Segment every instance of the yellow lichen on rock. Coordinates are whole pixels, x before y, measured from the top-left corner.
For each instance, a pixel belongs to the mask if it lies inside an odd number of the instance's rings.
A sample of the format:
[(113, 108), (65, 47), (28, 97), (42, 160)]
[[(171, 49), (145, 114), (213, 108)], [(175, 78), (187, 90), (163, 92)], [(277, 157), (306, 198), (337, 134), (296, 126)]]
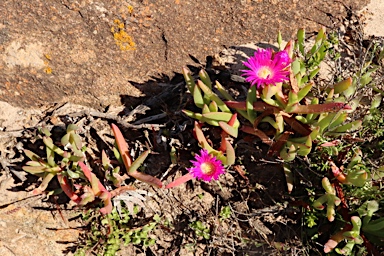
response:
[(133, 12), (133, 6), (129, 5), (127, 7), (129, 13), (132, 14)]
[(47, 74), (51, 74), (52, 72), (52, 68), (48, 66), (49, 67), (44, 68), (44, 72)]
[(44, 54), (44, 56), (47, 60), (51, 61), (52, 59), (51, 55), (47, 53), (48, 54)]
[(120, 50), (125, 51), (131, 50), (135, 50), (136, 49), (136, 45), (133, 40), (131, 36), (125, 31), (125, 27), (124, 23), (117, 19), (115, 19), (114, 22), (114, 26), (111, 27), (111, 31), (115, 40), (116, 45), (119, 46)]
[(44, 67), (44, 71), (46, 74), (50, 74), (52, 73), (52, 69), (49, 65), (49, 63), (52, 59), (51, 55), (49, 54), (44, 54), (44, 57), (47, 59), (44, 61), (45, 69)]

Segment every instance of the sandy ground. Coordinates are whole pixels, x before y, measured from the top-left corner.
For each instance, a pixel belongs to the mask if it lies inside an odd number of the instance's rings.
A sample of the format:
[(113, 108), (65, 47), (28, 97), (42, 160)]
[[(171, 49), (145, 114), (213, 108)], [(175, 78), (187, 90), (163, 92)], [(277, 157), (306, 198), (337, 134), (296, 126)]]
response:
[(383, 17), (384, 9), (384, 1), (382, 0), (371, 0), (371, 1), (367, 6), (362, 9), (361, 13), (363, 13), (366, 18), (366, 23), (364, 31), (367, 36), (371, 35), (380, 37), (384, 37), (384, 15)]

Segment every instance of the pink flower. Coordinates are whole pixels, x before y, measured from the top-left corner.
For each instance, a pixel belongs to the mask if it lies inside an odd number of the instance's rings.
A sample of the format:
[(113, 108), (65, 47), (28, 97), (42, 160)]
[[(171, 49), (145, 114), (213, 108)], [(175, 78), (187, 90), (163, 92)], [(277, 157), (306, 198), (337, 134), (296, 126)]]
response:
[(290, 65), (291, 60), (286, 51), (281, 51), (274, 54), (273, 53), (272, 49), (258, 49), (254, 54), (254, 56), (249, 58), (246, 62), (242, 63), (250, 70), (242, 70), (244, 76), (246, 81), (251, 83), (251, 87), (252, 86), (256, 85), (258, 89), (262, 89), (265, 85), (275, 85), (276, 83), (283, 82), (288, 80), (289, 72), (288, 66)]
[(218, 180), (220, 175), (225, 173), (225, 170), (223, 164), (222, 166), (222, 162), (215, 157), (209, 154), (207, 150), (201, 148), (200, 155), (196, 154), (195, 157), (196, 161), (192, 160), (191, 162), (193, 163), (193, 167), (187, 169), (194, 178), (200, 179), (205, 181)]
[(194, 167), (186, 169), (190, 172), (179, 178), (165, 186), (166, 189), (172, 188), (180, 185), (194, 178), (201, 179), (205, 181), (218, 180), (220, 175), (226, 173), (222, 162), (215, 157), (209, 154), (206, 149), (201, 149), (200, 154), (195, 154), (195, 160), (197, 161), (192, 160), (193, 166)]

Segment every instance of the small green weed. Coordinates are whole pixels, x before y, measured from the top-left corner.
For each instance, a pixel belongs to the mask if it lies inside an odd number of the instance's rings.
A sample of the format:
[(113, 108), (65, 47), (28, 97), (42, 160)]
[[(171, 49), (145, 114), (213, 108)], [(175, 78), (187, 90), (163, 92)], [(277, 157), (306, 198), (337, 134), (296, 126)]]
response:
[[(79, 256), (87, 255), (88, 252), (92, 252), (98, 255), (111, 256), (115, 255), (122, 245), (127, 245), (131, 243), (135, 245), (141, 245), (145, 247), (156, 244), (156, 240), (150, 236), (152, 231), (157, 227), (161, 220), (159, 216), (155, 215), (150, 223), (140, 227), (132, 227), (132, 223), (130, 221), (132, 218), (128, 210), (123, 207), (119, 215), (115, 207), (110, 214), (102, 215), (93, 210), (89, 210), (86, 214), (83, 215), (83, 219), (89, 223), (91, 229), (87, 233), (84, 239), (84, 244), (79, 246), (79, 248), (74, 255)], [(133, 213), (138, 214), (138, 209), (135, 205)]]
[(201, 221), (197, 220), (199, 221), (195, 221), (190, 224), (190, 227), (194, 230), (197, 237), (201, 237), (208, 240), (209, 238), (210, 240), (210, 229), (204, 225)]
[(223, 206), (219, 214), (220, 216), (220, 220), (224, 220), (230, 218), (230, 217), (232, 213), (230, 206), (225, 206), (224, 208)]

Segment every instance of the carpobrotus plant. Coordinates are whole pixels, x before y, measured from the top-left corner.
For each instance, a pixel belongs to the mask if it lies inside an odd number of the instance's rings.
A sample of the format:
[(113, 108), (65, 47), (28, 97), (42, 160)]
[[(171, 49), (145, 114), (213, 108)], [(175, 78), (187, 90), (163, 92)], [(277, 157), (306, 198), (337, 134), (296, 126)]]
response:
[[(112, 191), (108, 191), (100, 180), (85, 164), (86, 158), (84, 153), (87, 149), (83, 145), (80, 136), (75, 132), (79, 129), (76, 125), (72, 124), (67, 127), (66, 133), (62, 138), (60, 143), (62, 147), (56, 145), (51, 137), (51, 133), (46, 129), (41, 129), (42, 139), (46, 148), (46, 158), (41, 157), (34, 153), (28, 150), (23, 151), (30, 159), (23, 168), (27, 172), (34, 174), (43, 178), (42, 182), (38, 188), (34, 190), (34, 194), (39, 194), (44, 192), (47, 188), (50, 181), (56, 176), (59, 182), (61, 189), (54, 192), (57, 193), (64, 192), (72, 201), (80, 206), (84, 206), (95, 201), (98, 197), (103, 202), (104, 206), (99, 209), (102, 214), (110, 214), (113, 208), (111, 201), (112, 197), (126, 190), (135, 189), (130, 186), (121, 187), (120, 182), (116, 182), (116, 177), (121, 177), (116, 171), (113, 180), (117, 188)], [(128, 175), (159, 188), (163, 186), (160, 180), (152, 176), (142, 173), (137, 170), (148, 155), (149, 151), (145, 152), (133, 162), (128, 152), (128, 146), (123, 136), (117, 126), (112, 123), (112, 129), (116, 139), (117, 149), (114, 151), (118, 159), (125, 165)], [(111, 163), (103, 152), (102, 164), (107, 172)], [(119, 169), (113, 169), (118, 172)]]
[[(326, 56), (331, 46), (323, 27), (318, 33), (312, 46), (307, 48), (305, 44), (305, 33), (303, 29), (299, 30), (295, 41), (291, 41), (277, 51), (270, 49), (258, 49), (244, 64), (243, 75), (249, 86), (245, 101), (237, 101), (217, 80), (214, 86), (204, 70), (199, 73), (200, 79), (195, 83), (187, 69), (183, 69), (183, 74), (188, 88), (193, 97), (195, 105), (202, 110), (200, 114), (184, 109), (185, 114), (190, 117), (196, 119), (195, 130), (200, 146), (221, 160), (223, 164), (228, 166), (236, 163), (235, 153), (228, 137), (236, 139), (239, 135), (239, 131), (258, 137), (262, 142), (269, 145), (269, 155), (279, 157), (282, 161), (289, 194), (294, 188), (293, 168), (291, 164), (298, 156), (308, 158), (310, 153), (320, 148), (319, 153), (325, 166), (329, 166), (329, 175), (325, 174), (321, 181), (326, 193), (313, 202), (312, 207), (318, 210), (327, 209), (326, 217), (331, 221), (336, 221), (338, 208), (344, 209), (343, 222), (353, 222), (341, 234), (341, 238), (348, 241), (346, 246), (337, 252), (351, 254), (354, 244), (361, 244), (359, 218), (345, 214), (348, 208), (344, 198), (343, 186), (364, 187), (369, 180), (368, 169), (362, 164), (361, 151), (354, 149), (354, 155), (343, 160), (343, 166), (337, 165), (332, 158), (338, 155), (341, 160), (343, 155), (339, 155), (340, 147), (339, 143), (342, 136), (358, 130), (362, 124), (361, 120), (351, 120), (350, 115), (358, 105), (358, 100), (353, 98), (358, 87), (355, 78), (348, 78), (327, 87), (320, 87), (315, 85), (314, 79), (320, 70), (320, 64)], [(215, 151), (205, 138), (200, 127), (216, 126), (222, 128), (222, 137), (221, 146)], [(279, 46), (283, 45), (279, 34), (278, 40)], [(237, 119), (236, 113), (241, 115), (244, 119)], [(377, 105), (376, 96), (371, 106)]]
[[(315, 229), (320, 218), (324, 224), (332, 221), (333, 234), (322, 250), (327, 253), (333, 250), (341, 254), (350, 255), (364, 246), (370, 252), (370, 242), (380, 244), (383, 240), (384, 221), (382, 215), (377, 213), (383, 197), (378, 185), (373, 185), (372, 179), (383, 179), (383, 167), (378, 167), (376, 173), (367, 167), (362, 148), (344, 139), (352, 137), (350, 133), (359, 129), (363, 122), (351, 114), (358, 107), (358, 100), (353, 97), (359, 89), (358, 80), (355, 76), (338, 80), (335, 84), (323, 86), (316, 85), (316, 77), (320, 69), (320, 64), (325, 58), (331, 46), (324, 29), (320, 29), (311, 47), (306, 47), (304, 30), (298, 31), (296, 40), (288, 42), (283, 48), (279, 38), (279, 49), (258, 49), (244, 63), (243, 75), (248, 85), (247, 95), (241, 95), (241, 89), (232, 95), (218, 81), (212, 82), (207, 72), (201, 69), (197, 82), (187, 69), (183, 68), (183, 74), (194, 105), (182, 110), (185, 115), (194, 120), (192, 133), (200, 148), (190, 155), (190, 164), (186, 169), (188, 173), (164, 186), (161, 180), (138, 170), (152, 151), (146, 149), (133, 161), (126, 141), (116, 125), (112, 125), (112, 131), (117, 143), (113, 150), (118, 161), (112, 161), (102, 150), (98, 171), (90, 169), (91, 161), (85, 155), (85, 149), (74, 125), (70, 125), (60, 142), (54, 142), (49, 131), (42, 129), (41, 137), (45, 145), (46, 157), (39, 156), (26, 149), (25, 153), (31, 160), (24, 166), (24, 170), (42, 177), (42, 184), (33, 192), (44, 193), (50, 181), (56, 177), (61, 187), (55, 193), (63, 192), (79, 206), (98, 206), (107, 228), (106, 237), (114, 253), (119, 247), (119, 239), (142, 241), (149, 246), (155, 241), (148, 238), (146, 228), (136, 232), (131, 231), (126, 237), (125, 231), (108, 232), (110, 227), (119, 225), (108, 224), (112, 217), (119, 223), (122, 205), (118, 202), (123, 201), (129, 212), (134, 213), (134, 208), (128, 194), (120, 197), (115, 195), (135, 188), (124, 184), (129, 177), (150, 184), (156, 189), (163, 188), (170, 189), (193, 179), (205, 182), (215, 182), (227, 172), (235, 165), (235, 170), (247, 180), (246, 173), (238, 171), (245, 163), (236, 158), (237, 142), (242, 139), (251, 145), (258, 142), (267, 144), (269, 157), (277, 157), (285, 174), (289, 198), (294, 198), (303, 209), (308, 228)], [(309, 186), (297, 183), (298, 177), (293, 177), (304, 164), (318, 177), (308, 181)], [(210, 229), (198, 219), (189, 226), (207, 240), (212, 238)], [(369, 110), (372, 114), (365, 116), (364, 122), (378, 119), (376, 109), (380, 104), (381, 96), (376, 94)], [(369, 76), (373, 71), (365, 66), (360, 73), (363, 86), (369, 85)], [(308, 190), (308, 199), (301, 194), (299, 199), (295, 193)], [(104, 236), (95, 235), (92, 241), (99, 243)], [(147, 227), (153, 229), (157, 221)], [(226, 205), (228, 214), (233, 209)], [(314, 234), (308, 241), (318, 238)], [(378, 55), (384, 57), (384, 50)], [(122, 223), (129, 220), (120, 219)], [(178, 164), (172, 159), (172, 164)]]

